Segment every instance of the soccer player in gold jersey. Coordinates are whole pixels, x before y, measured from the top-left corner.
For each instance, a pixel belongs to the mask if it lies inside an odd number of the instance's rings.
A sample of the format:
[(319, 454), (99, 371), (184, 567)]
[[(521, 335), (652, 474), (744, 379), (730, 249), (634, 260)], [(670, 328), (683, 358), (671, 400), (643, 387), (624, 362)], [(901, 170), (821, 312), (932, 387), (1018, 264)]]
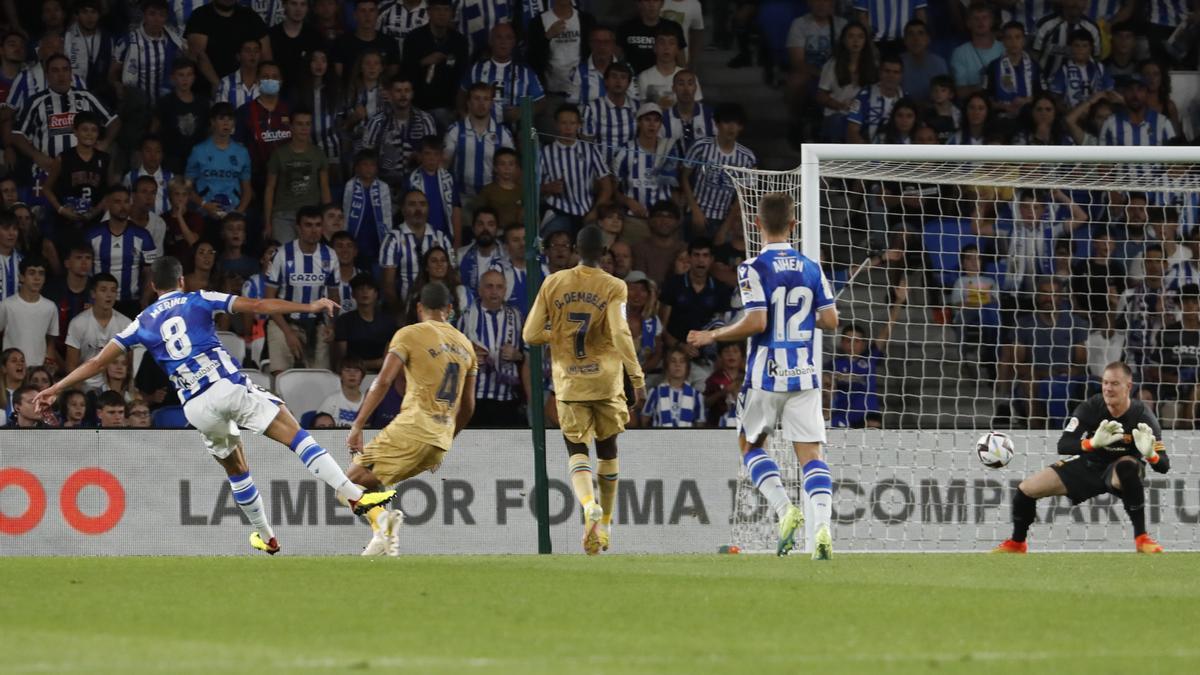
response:
[[(582, 260), (578, 266), (551, 274), (541, 287), (522, 331), (527, 344), (549, 344), (559, 420), (570, 456), (569, 467), (573, 489), (585, 512), (583, 548), (591, 556), (608, 549), (618, 476), (617, 437), (629, 420), (629, 406), (624, 395), (623, 374), (629, 375), (635, 396), (634, 408), (640, 409), (645, 397), (644, 380), (625, 315), (627, 292), (625, 283), (598, 268), (605, 249), (603, 232), (597, 226), (587, 226), (579, 232), (575, 247)], [(588, 443), (595, 439), (600, 496), (599, 504), (595, 499)]]
[[(381, 371), (368, 390), (348, 435), (347, 444), (353, 457), (348, 475), (353, 482), (364, 486), (392, 485), (440, 465), (454, 438), (472, 417), (475, 405), (475, 387), (478, 365), (472, 343), (446, 320), (453, 300), (450, 290), (441, 282), (433, 282), (423, 287), (418, 304), (419, 323), (398, 330), (390, 342)], [(362, 555), (399, 555), (398, 530), (403, 521), (402, 511), (375, 508), (365, 514), (375, 534)], [(400, 413), (364, 447), (362, 439), (363, 428), (403, 368), (406, 390)]]

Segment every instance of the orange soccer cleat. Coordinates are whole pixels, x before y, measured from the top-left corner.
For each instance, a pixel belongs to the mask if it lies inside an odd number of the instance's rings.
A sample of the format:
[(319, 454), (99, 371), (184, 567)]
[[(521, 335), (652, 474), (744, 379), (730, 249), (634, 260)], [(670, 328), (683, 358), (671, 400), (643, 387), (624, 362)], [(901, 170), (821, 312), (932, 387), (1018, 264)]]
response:
[(992, 553), (1011, 554), (1026, 554), (1028, 550), (1027, 542), (1017, 542), (1011, 539), (1004, 541), (992, 550)]
[(1147, 534), (1143, 534), (1135, 537), (1135, 548), (1138, 553), (1151, 554), (1159, 554), (1164, 552), (1163, 547)]

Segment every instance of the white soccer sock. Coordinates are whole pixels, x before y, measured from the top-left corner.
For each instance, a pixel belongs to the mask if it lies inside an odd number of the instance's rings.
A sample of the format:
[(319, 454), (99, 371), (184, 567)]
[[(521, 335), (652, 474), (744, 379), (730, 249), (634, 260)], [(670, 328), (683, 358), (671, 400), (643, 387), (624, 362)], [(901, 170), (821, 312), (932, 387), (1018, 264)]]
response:
[(334, 489), (341, 496), (351, 501), (356, 501), (361, 498), (364, 492), (362, 488), (350, 481), (339, 465), (311, 436), (307, 431), (301, 430), (293, 440), (290, 446), (312, 474)]
[(831, 517), (832, 490), (833, 486), (831, 473), (828, 466), (823, 460), (818, 459), (810, 461), (803, 466), (803, 479), (804, 489), (812, 508), (810, 517), (814, 520), (814, 528), (818, 529), (823, 525), (830, 525)]
[(753, 448), (743, 456), (743, 461), (746, 466), (752, 481), (780, 518), (784, 516), (792, 502), (782, 482), (778, 465), (760, 448)]
[(235, 501), (249, 519), (264, 541), (268, 541), (275, 536), (269, 523), (264, 503), (249, 472), (228, 477)]
[(811, 496), (810, 500), (813, 507), (812, 514), (815, 528), (819, 529), (822, 525), (831, 526), (831, 496), (828, 494), (817, 494)]

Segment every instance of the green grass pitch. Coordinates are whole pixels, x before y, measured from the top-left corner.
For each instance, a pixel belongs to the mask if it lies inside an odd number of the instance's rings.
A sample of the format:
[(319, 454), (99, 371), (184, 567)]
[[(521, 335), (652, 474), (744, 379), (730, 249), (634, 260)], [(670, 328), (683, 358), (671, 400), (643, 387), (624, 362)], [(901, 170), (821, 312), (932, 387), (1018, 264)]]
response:
[(1130, 554), (954, 555), (839, 555), (831, 564), (763, 556), (462, 556), (382, 558), (0, 558), (0, 672), (146, 672), (689, 673), (891, 673), (1191, 673), (1200, 672), (1200, 554), (1171, 553), (1153, 558)]

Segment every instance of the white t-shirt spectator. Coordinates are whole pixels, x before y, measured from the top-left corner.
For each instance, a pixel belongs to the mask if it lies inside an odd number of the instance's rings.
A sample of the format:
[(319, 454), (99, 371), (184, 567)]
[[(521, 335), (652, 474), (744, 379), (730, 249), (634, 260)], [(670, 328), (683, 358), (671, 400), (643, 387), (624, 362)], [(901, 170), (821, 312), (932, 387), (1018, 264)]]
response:
[(318, 412), (328, 414), (333, 418), (335, 426), (341, 428), (349, 428), (355, 420), (364, 397), (360, 394), (358, 401), (350, 401), (339, 388), (336, 392), (328, 396), (318, 408)]
[[(834, 100), (848, 104), (856, 98), (862, 87), (854, 82), (844, 85), (838, 85), (835, 59), (831, 59), (823, 65), (818, 85), (819, 89), (827, 92)], [(823, 113), (828, 116), (841, 112), (827, 107)]]
[[(114, 310), (106, 326), (101, 326), (94, 315), (93, 310), (89, 308), (76, 316), (69, 323), (65, 344), (79, 350), (81, 363), (97, 355), (113, 337), (131, 323), (131, 319)], [(86, 380), (84, 387), (89, 390), (97, 390), (104, 384), (105, 376), (102, 372)]]
[[(643, 71), (638, 75), (637, 82), (638, 90), (643, 94), (643, 101), (658, 103), (663, 96), (671, 98), (666, 107), (674, 106), (675, 100), (673, 90), (673, 82), (675, 74), (684, 69), (677, 66), (669, 75), (664, 75), (655, 66)], [(704, 100), (698, 78), (695, 98), (698, 102)]]
[(16, 347), (22, 351), (29, 367), (41, 365), (45, 362), (47, 336), (59, 336), (59, 318), (56, 304), (43, 296), (33, 303), (25, 301), (18, 293), (0, 302), (0, 331), (4, 332), (2, 349)]
[[(545, 75), (547, 92), (563, 93), (569, 90), (571, 73), (580, 63), (581, 42), (586, 36), (582, 35), (578, 11), (573, 10), (570, 17), (565, 20), (565, 26), (562, 32), (549, 40), (549, 55)], [(553, 10), (548, 10), (539, 17), (546, 31), (559, 20)]]

